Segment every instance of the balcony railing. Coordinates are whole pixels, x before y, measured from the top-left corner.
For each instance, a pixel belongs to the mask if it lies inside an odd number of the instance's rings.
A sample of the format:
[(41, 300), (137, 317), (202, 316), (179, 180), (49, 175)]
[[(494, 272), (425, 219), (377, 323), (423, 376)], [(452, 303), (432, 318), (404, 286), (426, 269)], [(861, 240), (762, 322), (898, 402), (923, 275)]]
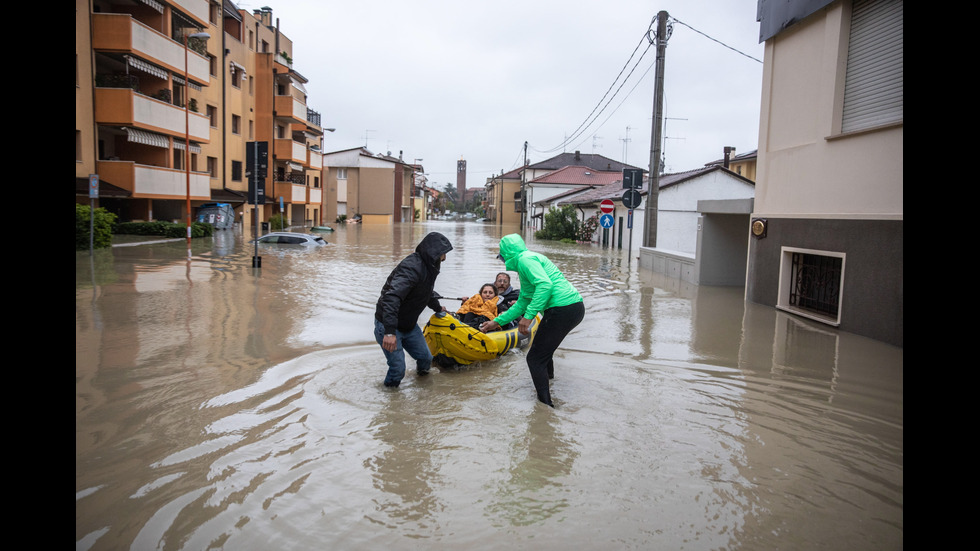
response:
[(308, 108), (307, 111), (307, 121), (316, 126), (321, 128), (321, 117), (320, 113)]

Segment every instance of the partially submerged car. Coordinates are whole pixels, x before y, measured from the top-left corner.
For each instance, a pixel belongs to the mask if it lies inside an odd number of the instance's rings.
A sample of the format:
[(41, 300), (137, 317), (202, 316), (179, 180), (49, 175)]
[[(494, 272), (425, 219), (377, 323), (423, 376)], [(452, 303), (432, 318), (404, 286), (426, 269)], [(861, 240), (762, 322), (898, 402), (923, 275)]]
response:
[(256, 241), (261, 244), (279, 244), (294, 245), (315, 246), (326, 245), (327, 243), (323, 238), (318, 235), (289, 232), (272, 232), (260, 237)]

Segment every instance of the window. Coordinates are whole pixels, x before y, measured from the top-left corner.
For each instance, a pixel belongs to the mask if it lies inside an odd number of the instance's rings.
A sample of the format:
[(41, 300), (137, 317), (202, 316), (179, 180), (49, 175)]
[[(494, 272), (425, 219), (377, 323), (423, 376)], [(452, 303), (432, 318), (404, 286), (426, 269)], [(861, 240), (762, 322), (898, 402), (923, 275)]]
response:
[(218, 111), (216, 106), (211, 105), (207, 105), (206, 108), (207, 115), (209, 119), (209, 123), (212, 128), (218, 128)]
[(249, 128), (248, 139), (250, 140), (254, 140), (254, 121), (250, 120), (249, 121)]
[(347, 168), (338, 168), (337, 171), (337, 179), (340, 180), (346, 180), (347, 178)]
[(242, 181), (242, 162), (232, 160), (232, 181)]
[(82, 157), (81, 132), (77, 128), (75, 132), (76, 158), (76, 162), (81, 161)]
[(237, 88), (241, 88), (241, 83), (245, 75), (244, 71), (242, 67), (232, 62), (231, 69), (231, 76), (230, 81), (233, 87)]
[(241, 116), (232, 114), (232, 132), (237, 135), (241, 133)]
[(320, 187), (320, 183), (318, 175), (313, 177), (314, 184), (314, 188), (318, 188)]
[(851, 132), (903, 121), (903, 1), (891, 2), (867, 0), (854, 0), (852, 11), (844, 90), (841, 132)]
[(211, 178), (218, 178), (217, 169), (218, 165), (217, 158), (208, 156), (207, 159), (207, 169), (209, 173)]
[(210, 75), (213, 77), (218, 77), (218, 62), (216, 56), (208, 54), (209, 68)]
[(836, 326), (840, 325), (840, 312), (842, 297), (845, 262), (845, 257), (843, 253), (783, 247), (781, 254), (778, 298), (776, 308)]

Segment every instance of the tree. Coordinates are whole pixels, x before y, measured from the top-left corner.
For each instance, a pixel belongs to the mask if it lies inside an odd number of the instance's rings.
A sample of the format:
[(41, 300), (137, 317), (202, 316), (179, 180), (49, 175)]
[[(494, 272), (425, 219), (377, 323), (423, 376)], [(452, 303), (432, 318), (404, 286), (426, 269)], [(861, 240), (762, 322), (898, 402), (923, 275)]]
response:
[(581, 224), (577, 219), (576, 211), (574, 205), (565, 205), (558, 208), (552, 207), (544, 218), (544, 227), (535, 233), (535, 237), (540, 239), (555, 240), (574, 240), (578, 239)]

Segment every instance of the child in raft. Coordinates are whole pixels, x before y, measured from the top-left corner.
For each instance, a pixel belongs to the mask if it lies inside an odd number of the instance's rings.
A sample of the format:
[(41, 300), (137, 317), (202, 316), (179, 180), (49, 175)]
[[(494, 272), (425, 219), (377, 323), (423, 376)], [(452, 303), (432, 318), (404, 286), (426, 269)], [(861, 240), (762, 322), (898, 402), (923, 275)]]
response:
[(497, 315), (497, 306), (498, 298), (496, 289), (493, 284), (487, 283), (482, 286), (479, 293), (467, 299), (457, 311), (456, 316), (464, 323), (478, 329), (481, 323), (494, 319)]

